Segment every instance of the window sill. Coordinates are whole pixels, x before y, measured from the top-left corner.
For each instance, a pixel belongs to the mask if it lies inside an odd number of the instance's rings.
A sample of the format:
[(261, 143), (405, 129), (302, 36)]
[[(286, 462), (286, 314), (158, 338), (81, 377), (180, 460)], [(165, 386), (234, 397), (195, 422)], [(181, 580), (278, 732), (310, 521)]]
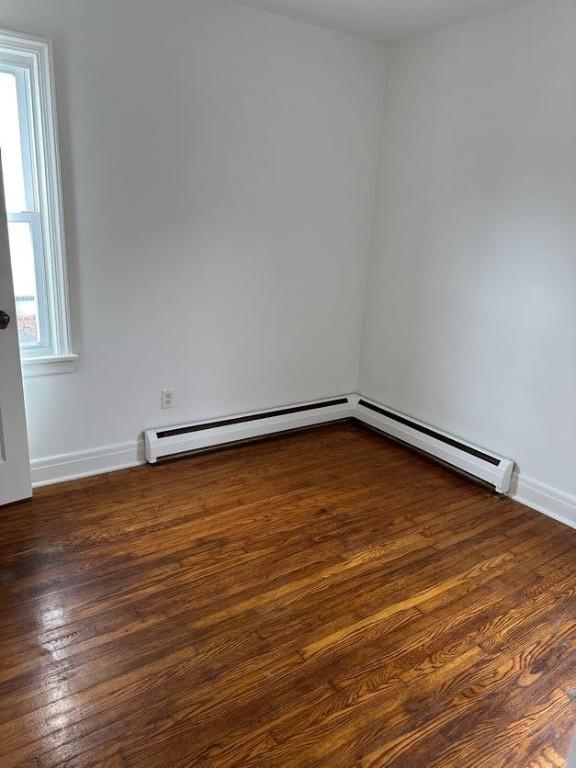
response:
[(78, 360), (78, 355), (69, 354), (71, 355), (52, 356), (48, 357), (22, 359), (22, 370), (24, 378), (28, 378), (75, 372)]

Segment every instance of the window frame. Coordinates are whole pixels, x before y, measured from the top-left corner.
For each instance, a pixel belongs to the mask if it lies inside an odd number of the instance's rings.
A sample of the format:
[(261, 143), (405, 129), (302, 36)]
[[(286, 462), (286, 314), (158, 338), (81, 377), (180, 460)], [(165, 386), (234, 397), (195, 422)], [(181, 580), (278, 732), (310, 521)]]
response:
[(37, 280), (39, 320), (41, 332), (41, 344), (32, 346), (20, 345), (24, 376), (73, 371), (77, 356), (72, 353), (66, 253), (54, 80), (52, 46), (49, 40), (0, 28), (0, 69), (16, 74), (22, 143), (29, 151), (29, 158), (23, 156), (27, 211), (19, 213), (9, 212), (8, 222), (24, 221), (30, 224), (33, 239)]

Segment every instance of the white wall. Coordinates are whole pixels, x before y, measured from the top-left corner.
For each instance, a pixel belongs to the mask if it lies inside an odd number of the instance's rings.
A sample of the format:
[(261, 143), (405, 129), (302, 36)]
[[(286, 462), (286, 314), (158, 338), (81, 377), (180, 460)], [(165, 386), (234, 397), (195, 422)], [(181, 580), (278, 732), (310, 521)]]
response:
[[(46, 476), (54, 476), (51, 457), (118, 445), (134, 446), (143, 428), (343, 393), (357, 388), (358, 357), (368, 266), (384, 84), (384, 49), (356, 39), (220, 0), (0, 0), (0, 26), (49, 36), (54, 40), (75, 344), (81, 359), (76, 373), (26, 380), (32, 457)], [(524, 497), (536, 506), (549, 493), (576, 513), (576, 49), (574, 0), (537, 0), (518, 9), (391, 48), (388, 57), (385, 116), (360, 379), (362, 393), (516, 460), (524, 478)], [(158, 398), (163, 385), (176, 388), (177, 408), (162, 412)], [(107, 460), (87, 454), (87, 468)], [(62, 468), (63, 477), (86, 467)], [(130, 447), (118, 460), (135, 455)]]
[[(355, 390), (368, 261), (384, 77), (384, 49), (359, 40), (220, 0), (0, 0), (0, 26), (50, 37), (54, 42), (75, 341), (80, 360), (77, 373), (27, 380), (26, 389), (32, 457), (36, 459), (132, 441), (147, 427), (317, 398)], [(160, 411), (160, 389), (174, 386), (178, 405), (172, 411)]]
[(576, 514), (576, 130), (576, 4), (571, 0), (541, 0), (513, 11), (462, 26), (392, 49), (388, 59), (384, 135), (376, 216), (374, 251), (361, 365), (361, 390), (365, 395), (517, 460), (524, 480), (523, 496), (537, 505), (550, 491), (560, 512), (562, 498)]

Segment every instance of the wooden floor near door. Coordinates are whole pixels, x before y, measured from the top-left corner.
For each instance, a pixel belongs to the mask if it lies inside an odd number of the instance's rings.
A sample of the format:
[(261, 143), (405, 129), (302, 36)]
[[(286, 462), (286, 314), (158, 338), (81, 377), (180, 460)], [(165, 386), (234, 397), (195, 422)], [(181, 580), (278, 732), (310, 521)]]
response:
[(0, 509), (0, 767), (5, 768), (185, 768), (191, 766), (218, 768), (558, 768), (564, 765), (576, 715), (576, 532), (510, 501), (504, 501), (426, 459), (352, 424), (340, 424), (153, 467), (145, 467), (38, 491), (34, 501)]

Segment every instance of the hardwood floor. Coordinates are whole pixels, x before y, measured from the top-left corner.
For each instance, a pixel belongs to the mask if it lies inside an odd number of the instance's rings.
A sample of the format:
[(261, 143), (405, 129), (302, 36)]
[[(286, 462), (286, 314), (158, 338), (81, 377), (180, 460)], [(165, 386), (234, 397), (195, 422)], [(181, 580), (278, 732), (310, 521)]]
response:
[(557, 768), (564, 765), (576, 718), (576, 533), (511, 501), (503, 501), (433, 463), (352, 424), (341, 424), (159, 466), (142, 468), (38, 491), (34, 501), (0, 509), (0, 767), (5, 768), (184, 768), (188, 766), (260, 768), (499, 768)]

